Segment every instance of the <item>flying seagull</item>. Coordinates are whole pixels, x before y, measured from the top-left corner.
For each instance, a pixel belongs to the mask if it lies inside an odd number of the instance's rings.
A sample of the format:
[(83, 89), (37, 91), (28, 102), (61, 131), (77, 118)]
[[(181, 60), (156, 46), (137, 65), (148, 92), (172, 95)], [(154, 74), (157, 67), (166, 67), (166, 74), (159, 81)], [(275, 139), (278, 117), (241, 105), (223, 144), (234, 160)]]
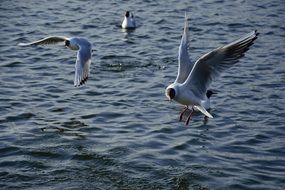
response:
[(50, 36), (33, 42), (27, 43), (20, 43), (17, 45), (22, 46), (34, 46), (45, 45), (62, 43), (63, 44), (68, 48), (72, 50), (78, 51), (77, 53), (77, 57), (75, 65), (75, 71), (74, 86), (80, 86), (84, 84), (87, 80), (89, 76), (90, 70), (91, 59), (92, 51), (92, 46), (90, 42), (87, 39), (79, 37), (74, 37), (70, 38), (62, 36)]
[(202, 112), (206, 117), (213, 118), (213, 116), (205, 109), (208, 109), (210, 104), (209, 99), (213, 93), (209, 88), (211, 82), (219, 77), (221, 73), (235, 64), (236, 64), (257, 38), (258, 34), (257, 30), (253, 31), (249, 33), (237, 40), (224, 46), (220, 47), (209, 52), (202, 56), (193, 64), (190, 61), (188, 53), (188, 46), (189, 42), (188, 37), (188, 19), (185, 13), (184, 30), (179, 49), (178, 62), (178, 74), (175, 81), (166, 88), (165, 93), (166, 96), (170, 101), (173, 100), (183, 105), (185, 105), (185, 109), (181, 112), (180, 117), (180, 121), (185, 111), (191, 108), (191, 112), (186, 121), (187, 126), (194, 110)]

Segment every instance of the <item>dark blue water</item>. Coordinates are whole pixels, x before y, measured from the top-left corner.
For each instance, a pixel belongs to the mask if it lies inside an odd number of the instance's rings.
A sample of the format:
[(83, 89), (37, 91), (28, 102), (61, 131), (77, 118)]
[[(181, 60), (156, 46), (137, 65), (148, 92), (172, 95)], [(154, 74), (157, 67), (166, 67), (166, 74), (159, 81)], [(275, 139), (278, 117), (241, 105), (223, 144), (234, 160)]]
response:
[[(19, 0), (0, 0), (0, 7), (0, 159), (0, 189), (281, 189), (285, 189), (285, 113), (284, 109), (285, 83), (285, 5), (284, 1), (272, 0), (259, 2), (243, 0), (231, 1), (190, 1), (186, 0), (152, 1), (78, 1), (60, 0), (56, 1), (38, 0), (23, 1)], [(164, 95), (164, 88), (174, 81), (177, 73), (177, 60), (178, 48), (183, 29), (184, 15), (185, 10), (190, 18), (190, 56), (193, 61), (204, 53), (234, 40), (256, 28), (260, 33), (259, 37), (243, 59), (212, 84), (211, 88), (219, 93), (212, 98), (212, 113), (214, 118), (204, 122), (203, 116), (197, 112), (188, 126), (177, 120), (182, 106), (175, 103), (169, 103)], [(17, 43), (36, 40), (51, 35), (80, 36), (88, 38), (96, 50), (92, 60), (90, 79), (84, 87), (78, 88), (73, 87), (74, 67), (76, 53), (60, 46), (18, 48)], [(125, 10), (133, 10), (139, 27), (135, 31), (129, 32), (122, 31), (119, 26)]]

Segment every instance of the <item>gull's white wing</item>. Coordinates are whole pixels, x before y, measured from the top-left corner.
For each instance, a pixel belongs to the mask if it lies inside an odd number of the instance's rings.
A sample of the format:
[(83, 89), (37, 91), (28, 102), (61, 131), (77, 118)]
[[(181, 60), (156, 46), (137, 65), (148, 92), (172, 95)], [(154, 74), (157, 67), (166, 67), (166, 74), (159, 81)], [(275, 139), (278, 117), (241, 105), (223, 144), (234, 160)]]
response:
[(250, 33), (249, 33), (243, 37), (229, 44), (222, 47), (216, 49), (204, 55), (196, 61), (192, 70), (188, 78), (183, 84), (183, 87), (185, 84), (187, 88), (192, 90), (195, 95), (201, 98), (204, 98), (207, 90), (211, 82), (215, 79), (225, 70), (229, 68), (238, 62), (240, 58), (244, 56), (244, 54), (249, 48), (257, 38), (258, 34), (256, 30)]
[(91, 57), (92, 51), (91, 46), (80, 46), (80, 48), (77, 54), (77, 58), (75, 66), (75, 73), (74, 86), (80, 86), (84, 84), (87, 80), (89, 76), (90, 71)]
[(67, 40), (68, 39), (67, 37), (59, 36), (51, 36), (49, 37), (48, 37), (41, 39), (40, 40), (28, 43), (20, 43), (17, 45), (21, 46), (25, 46), (36, 45), (34, 46), (40, 45), (44, 45), (55, 44), (63, 42)]
[(188, 51), (189, 42), (188, 31), (189, 33), (188, 19), (186, 13), (185, 14), (184, 30), (183, 34), (179, 48), (178, 63), (178, 74), (176, 79), (175, 82), (183, 84), (189, 75), (193, 66), (193, 65), (190, 61)]

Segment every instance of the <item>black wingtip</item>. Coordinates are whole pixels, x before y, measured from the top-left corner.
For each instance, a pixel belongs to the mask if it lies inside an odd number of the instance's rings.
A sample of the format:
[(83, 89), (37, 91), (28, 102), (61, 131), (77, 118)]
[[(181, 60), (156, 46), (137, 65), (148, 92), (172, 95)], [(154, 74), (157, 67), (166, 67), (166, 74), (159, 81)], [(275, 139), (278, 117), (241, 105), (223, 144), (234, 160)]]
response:
[(260, 33), (256, 30), (254, 30), (255, 36), (256, 36), (255, 39), (258, 37)]
[(258, 38), (259, 34), (260, 33), (256, 30), (254, 30), (254, 35), (255, 33), (254, 39), (253, 37), (252, 41), (249, 46), (250, 46), (255, 43), (253, 42)]
[(88, 76), (79, 82), (81, 83), (77, 86), (82, 86), (83, 85), (87, 82), (88, 78)]
[(79, 83), (79, 84), (74, 85), (75, 87), (79, 87), (85, 84), (86, 84), (86, 83), (88, 79), (88, 75), (86, 78), (82, 79)]

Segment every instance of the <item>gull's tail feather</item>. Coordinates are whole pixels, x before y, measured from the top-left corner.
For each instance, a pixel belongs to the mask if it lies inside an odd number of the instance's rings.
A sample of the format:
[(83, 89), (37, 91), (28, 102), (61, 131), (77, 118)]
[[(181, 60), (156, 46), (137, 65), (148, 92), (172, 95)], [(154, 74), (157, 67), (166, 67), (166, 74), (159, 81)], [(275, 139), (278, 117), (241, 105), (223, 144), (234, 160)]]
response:
[(214, 118), (213, 117), (204, 107), (196, 105), (196, 106), (193, 107), (195, 108), (201, 112), (206, 116), (210, 118)]

